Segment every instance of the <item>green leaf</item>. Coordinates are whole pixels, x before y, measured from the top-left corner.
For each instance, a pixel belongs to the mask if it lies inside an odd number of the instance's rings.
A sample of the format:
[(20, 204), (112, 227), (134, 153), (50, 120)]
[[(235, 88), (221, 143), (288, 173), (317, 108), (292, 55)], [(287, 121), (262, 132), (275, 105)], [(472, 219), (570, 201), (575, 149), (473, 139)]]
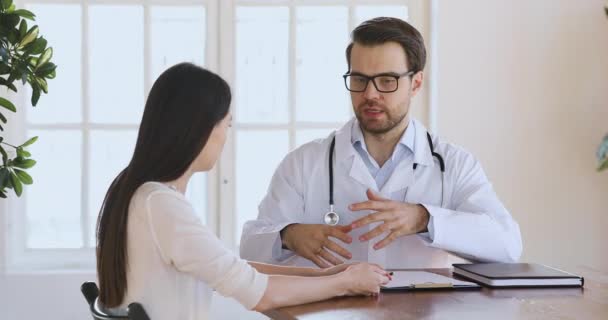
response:
[(5, 185), (6, 187), (9, 181), (9, 172), (7, 168), (1, 168), (0, 171), (0, 188), (4, 189)]
[(600, 164), (598, 168), (598, 171), (602, 171), (608, 169), (608, 156), (607, 158), (603, 160)]
[(6, 164), (8, 160), (8, 156), (6, 152), (2, 146), (1, 144), (0, 147), (0, 154), (2, 155), (3, 165), (7, 165)]
[(12, 13), (29, 20), (34, 20), (35, 16), (32, 12), (24, 9), (20, 9), (12, 12)]
[(17, 175), (13, 172), (11, 172), (10, 175), (10, 181), (17, 196), (20, 197), (22, 193), (23, 189), (23, 186)]
[(33, 179), (32, 178), (29, 174), (24, 171), (17, 169), (13, 169), (15, 173), (21, 182), (26, 185), (30, 185), (33, 183)]
[(21, 74), (16, 70), (12, 70), (9, 75), (7, 82), (11, 83)]
[(28, 169), (32, 167), (36, 164), (36, 161), (32, 159), (30, 159), (16, 158), (14, 162), (13, 161), (13, 166), (16, 167), (24, 169)]
[(8, 65), (9, 64), (1, 63), (0, 64), (0, 75), (9, 74), (11, 69)]
[(26, 35), (27, 31), (27, 21), (24, 19), (20, 21), (19, 28), (19, 37), (22, 38)]
[(53, 54), (53, 50), (52, 47), (49, 47), (43, 52), (38, 61), (37, 67), (39, 67), (47, 63), (51, 58)]
[(16, 148), (16, 152), (18, 157), (26, 158), (31, 157), (31, 153), (25, 150), (21, 147), (17, 147), (19, 148)]
[[(43, 52), (45, 49), (47, 45), (47, 40), (42, 37), (41, 37), (39, 38), (38, 38), (34, 41), (23, 48), (23, 51), (28, 53), (31, 55), (37, 55)], [(37, 65), (35, 64), (32, 66), (34, 67)], [(38, 58), (36, 58), (36, 61), (38, 61)]]
[(18, 43), (18, 42), (20, 38), (18, 29), (17, 29), (13, 27), (9, 29), (7, 38), (9, 42), (9, 43), (14, 44)]
[(0, 4), (3, 10), (4, 9), (8, 9), (13, 3), (13, 1), (11, 0), (1, 0)]
[(51, 62), (49, 62), (45, 64), (36, 69), (35, 74), (39, 77), (45, 77), (52, 73), (55, 70), (57, 66), (53, 63)]
[(28, 32), (25, 37), (24, 36), (21, 40), (18, 48), (22, 48), (37, 38), (39, 30), (38, 26), (33, 26)]
[(17, 90), (15, 86), (11, 83), (10, 83), (6, 80), (4, 78), (0, 77), (0, 85), (2, 85), (6, 86), (11, 90), (15, 92), (17, 92)]
[(28, 65), (33, 68), (36, 66), (38, 59), (37, 57), (33, 57), (33, 56), (28, 58)]
[(12, 29), (16, 27), (21, 19), (19, 16), (13, 13), (9, 13), (7, 14), (3, 14), (3, 18), (0, 22), (2, 25), (8, 29)]
[(33, 90), (32, 94), (31, 101), (32, 106), (36, 106), (40, 97), (41, 92), (39, 87), (36, 85), (32, 85), (32, 90)]
[(56, 69), (54, 70), (45, 77), (48, 79), (54, 79), (56, 76)]
[(13, 112), (16, 112), (16, 108), (13, 104), (13, 103), (8, 100), (4, 98), (0, 97), (0, 106), (1, 106)]
[(48, 85), (45, 79), (43, 78), (35, 78), (35, 81), (37, 81), (40, 87), (45, 94), (49, 93), (48, 92)]
[(42, 37), (38, 37), (28, 44), (21, 49), (24, 53), (24, 57), (26, 55), (36, 55), (42, 53), (46, 47), (47, 41)]
[(38, 136), (36, 136), (31, 138), (21, 145), (21, 147), (26, 147), (32, 145), (34, 143), (38, 140)]
[[(1, 113), (0, 114), (0, 121), (3, 123), (7, 123), (7, 120), (5, 116)], [(0, 141), (1, 143), (2, 139), (0, 136)]]

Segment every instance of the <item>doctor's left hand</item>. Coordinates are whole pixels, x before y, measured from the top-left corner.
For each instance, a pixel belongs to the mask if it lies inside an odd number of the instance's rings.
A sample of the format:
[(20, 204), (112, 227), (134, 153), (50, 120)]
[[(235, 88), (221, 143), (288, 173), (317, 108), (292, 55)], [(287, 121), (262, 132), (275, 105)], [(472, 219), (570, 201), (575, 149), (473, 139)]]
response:
[(427, 210), (421, 205), (396, 201), (384, 198), (374, 192), (368, 188), (367, 193), (368, 201), (352, 204), (348, 207), (352, 211), (372, 210), (376, 212), (370, 214), (353, 222), (351, 226), (353, 229), (362, 227), (371, 223), (378, 222), (384, 222), (375, 228), (359, 237), (359, 241), (368, 241), (386, 232), (390, 232), (386, 237), (374, 245), (374, 249), (378, 250), (385, 247), (399, 237), (426, 231), (430, 216)]

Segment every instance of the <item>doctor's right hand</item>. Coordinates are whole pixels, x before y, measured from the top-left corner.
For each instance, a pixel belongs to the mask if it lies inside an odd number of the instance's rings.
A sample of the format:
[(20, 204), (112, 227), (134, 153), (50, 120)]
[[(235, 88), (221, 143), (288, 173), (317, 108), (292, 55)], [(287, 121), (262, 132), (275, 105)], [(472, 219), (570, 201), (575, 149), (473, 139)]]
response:
[(332, 226), (321, 224), (291, 224), (284, 228), (280, 233), (283, 246), (294, 252), (300, 256), (311, 261), (321, 268), (325, 268), (343, 263), (344, 262), (329, 251), (331, 251), (341, 256), (346, 259), (352, 259), (352, 254), (334, 241), (330, 237), (338, 239), (345, 243), (351, 243), (352, 239), (347, 233), (353, 229), (349, 226)]

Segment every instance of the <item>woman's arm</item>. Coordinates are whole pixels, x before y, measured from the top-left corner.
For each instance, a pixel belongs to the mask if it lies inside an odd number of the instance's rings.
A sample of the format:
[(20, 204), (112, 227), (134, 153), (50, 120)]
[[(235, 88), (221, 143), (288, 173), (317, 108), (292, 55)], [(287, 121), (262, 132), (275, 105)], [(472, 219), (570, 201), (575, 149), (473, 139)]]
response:
[(249, 261), (247, 262), (259, 272), (270, 275), (302, 276), (306, 277), (329, 276), (343, 271), (352, 264), (342, 264), (328, 268), (322, 269), (303, 267), (282, 266)]
[[(316, 301), (328, 299), (336, 296), (353, 295), (373, 295), (378, 293), (381, 285), (386, 284), (389, 280), (388, 273), (376, 265), (372, 265), (365, 263), (347, 266), (346, 270), (335, 275), (315, 277), (276, 275), (269, 276), (268, 285), (260, 302), (255, 306), (254, 310), (259, 311), (263, 311), (275, 308), (308, 303)], [(276, 266), (271, 266), (271, 270), (276, 267), (281, 268)]]
[(234, 298), (248, 309), (263, 310), (327, 299), (334, 296), (359, 294), (368, 295), (378, 293), (380, 285), (388, 281), (387, 273), (378, 266), (365, 263), (348, 266), (345, 271), (329, 276), (309, 277), (290, 275), (267, 275), (257, 271), (254, 265), (266, 272), (279, 272), (291, 274), (315, 274), (315, 269), (278, 267), (254, 263), (250, 264), (234, 255), (232, 251), (228, 250), (210, 230), (201, 224), (191, 205), (179, 196), (167, 191), (156, 191), (147, 196), (145, 216), (148, 220), (152, 237), (162, 260), (168, 265), (174, 266), (177, 271), (190, 275), (202, 281), (222, 295)]

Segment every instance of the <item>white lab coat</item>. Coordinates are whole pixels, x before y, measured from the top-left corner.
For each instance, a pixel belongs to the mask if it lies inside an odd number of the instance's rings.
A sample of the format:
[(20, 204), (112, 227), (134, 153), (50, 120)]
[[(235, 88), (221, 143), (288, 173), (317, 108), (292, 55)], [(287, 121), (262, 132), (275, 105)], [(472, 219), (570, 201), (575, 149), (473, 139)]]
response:
[[(377, 223), (351, 231), (353, 241), (350, 245), (334, 240), (352, 253), (352, 261), (366, 261), (379, 264), (387, 268), (415, 268), (448, 267), (454, 260), (448, 251), (474, 261), (514, 262), (518, 260), (522, 251), (520, 228), (499, 200), (479, 163), (471, 154), (459, 147), (442, 141), (436, 136), (431, 135), (435, 151), (443, 156), (446, 167), (443, 190), (443, 206), (441, 202), (441, 171), (437, 160), (431, 154), (426, 135), (427, 130), (420, 122), (412, 120), (415, 129), (414, 160), (419, 165), (414, 172), (412, 161), (401, 161), (380, 191), (383, 197), (403, 201), (408, 186), (406, 202), (423, 204), (431, 215), (432, 240), (429, 233), (401, 237), (382, 249), (376, 250), (371, 246), (385, 237), (386, 233), (367, 242), (358, 241), (358, 237), (379, 224)], [(292, 251), (281, 249), (280, 230), (291, 223), (322, 224), (329, 205), (328, 154), (333, 134), (326, 138), (308, 143), (289, 153), (276, 170), (266, 195), (259, 206), (259, 218), (245, 223), (240, 244), (240, 254), (245, 259), (276, 264), (314, 266), (312, 262), (296, 255)], [(368, 188), (378, 191), (375, 181), (351, 142), (351, 129), (354, 118), (335, 133), (336, 139), (334, 162), (334, 194), (335, 210), (340, 216), (340, 225), (346, 225), (370, 213), (366, 211), (353, 212), (347, 209), (349, 205), (367, 200), (366, 192)]]

